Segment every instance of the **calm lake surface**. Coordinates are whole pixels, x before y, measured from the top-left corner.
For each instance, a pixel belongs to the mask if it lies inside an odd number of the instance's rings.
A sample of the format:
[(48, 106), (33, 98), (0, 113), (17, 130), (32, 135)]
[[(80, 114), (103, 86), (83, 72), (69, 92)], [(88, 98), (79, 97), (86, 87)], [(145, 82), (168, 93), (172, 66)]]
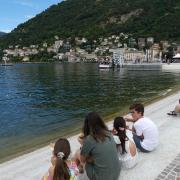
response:
[(63, 136), (69, 135), (80, 130), (85, 116), (89, 111), (98, 111), (104, 117), (117, 112), (121, 113), (128, 111), (128, 106), (134, 101), (147, 102), (156, 96), (160, 96), (169, 89), (173, 89), (176, 85), (180, 84), (180, 73), (153, 71), (127, 71), (127, 69), (113, 70), (99, 70), (96, 64), (15, 64), (17, 65), (6, 67), (0, 67), (0, 162), (15, 154), (48, 143), (54, 139)]

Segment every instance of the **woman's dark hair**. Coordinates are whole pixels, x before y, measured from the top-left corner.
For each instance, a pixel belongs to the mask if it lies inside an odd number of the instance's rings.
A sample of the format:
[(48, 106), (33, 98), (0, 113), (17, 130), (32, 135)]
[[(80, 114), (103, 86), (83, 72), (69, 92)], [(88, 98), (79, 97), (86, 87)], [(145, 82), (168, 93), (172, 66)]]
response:
[(133, 109), (139, 113), (141, 113), (143, 116), (144, 112), (144, 108), (143, 104), (139, 103), (137, 103), (132, 105), (131, 105), (129, 109), (132, 110), (133, 110)]
[(55, 158), (56, 156), (56, 161), (55, 165), (54, 172), (53, 180), (68, 180), (70, 179), (70, 175), (69, 170), (65, 161), (66, 160), (67, 160), (70, 154), (70, 145), (68, 140), (66, 139), (60, 138), (60, 139), (56, 141), (54, 148), (54, 151), (53, 151)]
[[(122, 153), (123, 155), (126, 151), (127, 152), (125, 148), (125, 142), (127, 141), (128, 137), (126, 135), (126, 122), (124, 118), (122, 117), (116, 117), (114, 120), (113, 126), (116, 131), (117, 131), (117, 135), (119, 138), (121, 143)], [(123, 128), (123, 130), (122, 130), (119, 128)]]
[(86, 136), (90, 135), (97, 141), (104, 141), (106, 137), (109, 137), (109, 134), (108, 129), (104, 122), (97, 112), (90, 112), (86, 117), (84, 123), (83, 129), (84, 137), (88, 137)]

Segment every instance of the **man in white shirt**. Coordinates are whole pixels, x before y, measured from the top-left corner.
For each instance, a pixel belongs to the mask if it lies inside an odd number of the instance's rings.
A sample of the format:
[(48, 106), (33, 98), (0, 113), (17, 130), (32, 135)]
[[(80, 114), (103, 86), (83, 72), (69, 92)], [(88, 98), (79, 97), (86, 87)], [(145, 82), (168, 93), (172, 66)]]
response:
[(158, 131), (157, 127), (149, 118), (145, 117), (144, 116), (144, 106), (141, 104), (134, 104), (129, 108), (133, 119), (132, 120), (134, 123), (132, 130), (133, 134), (133, 138), (137, 148), (141, 151), (144, 152), (149, 152), (154, 150), (158, 145)]

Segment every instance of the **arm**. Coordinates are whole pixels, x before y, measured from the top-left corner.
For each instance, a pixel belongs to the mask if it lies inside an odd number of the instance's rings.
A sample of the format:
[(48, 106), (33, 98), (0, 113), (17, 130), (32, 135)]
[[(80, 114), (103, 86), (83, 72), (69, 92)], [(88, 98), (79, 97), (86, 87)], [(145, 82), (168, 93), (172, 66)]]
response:
[(130, 118), (123, 118), (128, 122), (134, 122), (134, 119)]
[(130, 128), (128, 127), (130, 126), (126, 126), (126, 129), (130, 131), (132, 131), (133, 134), (136, 134), (136, 131), (133, 125), (132, 129)]
[[(137, 135), (136, 132), (135, 127), (134, 129), (134, 125), (131, 130), (128, 126), (126, 129), (132, 131), (132, 134), (136, 134)], [(143, 133), (141, 136), (138, 136), (141, 140), (142, 142), (144, 138), (144, 137)]]
[(84, 142), (84, 135), (81, 133), (78, 137), (78, 141), (80, 144), (82, 146)]
[(95, 146), (95, 145), (92, 139), (90, 138), (85, 138), (84, 141), (83, 145), (81, 149), (80, 156), (80, 160), (82, 163), (86, 163), (86, 162), (90, 163), (94, 161), (93, 160), (92, 152)]
[(132, 116), (133, 115), (128, 114), (122, 117), (128, 122), (134, 122), (134, 120)]
[(54, 168), (55, 167), (51, 166), (48, 171), (50, 177), (53, 177), (54, 175)]
[(137, 136), (142, 140), (140, 141), (143, 141), (144, 137), (143, 133), (141, 136)]
[(83, 163), (87, 162), (86, 161), (86, 156), (82, 155), (80, 155), (80, 161)]
[(92, 156), (88, 155), (89, 156), (80, 155), (80, 161), (83, 163), (89, 162), (89, 163), (93, 162), (93, 160)]
[(142, 125), (143, 124), (135, 123), (134, 126), (135, 132), (136, 134), (140, 139), (142, 142), (144, 139), (144, 133), (143, 135), (144, 130), (142, 129), (144, 129)]

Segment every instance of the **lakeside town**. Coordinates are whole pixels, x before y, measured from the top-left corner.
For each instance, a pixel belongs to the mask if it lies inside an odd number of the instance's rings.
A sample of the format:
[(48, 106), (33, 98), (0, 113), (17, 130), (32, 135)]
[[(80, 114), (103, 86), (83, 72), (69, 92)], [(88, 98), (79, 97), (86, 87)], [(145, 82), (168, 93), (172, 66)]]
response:
[(54, 41), (51, 45), (45, 42), (41, 44), (33, 44), (28, 47), (17, 45), (11, 45), (6, 49), (3, 50), (3, 55), (2, 60), (6, 61), (17, 62), (49, 61), (83, 62), (103, 62), (108, 63), (112, 61), (113, 58), (116, 62), (116, 65), (122, 58), (124, 63), (140, 63), (145, 62), (149, 63), (160, 62), (171, 62), (173, 56), (180, 52), (180, 42), (171, 42), (165, 41), (155, 42), (155, 39), (153, 37), (143, 38), (138, 38), (136, 39), (124, 33), (120, 33), (119, 35), (112, 35), (108, 37), (100, 38), (93, 40), (89, 40), (84, 37), (80, 38), (79, 37), (63, 39), (57, 36), (54, 37)]
[(1, 117), (0, 128), (0, 180), (180, 180), (180, 97), (180, 0), (153, 0), (149, 1), (145, 0), (50, 0), (14, 0), (10, 1), (1, 1), (0, 20), (0, 103)]

